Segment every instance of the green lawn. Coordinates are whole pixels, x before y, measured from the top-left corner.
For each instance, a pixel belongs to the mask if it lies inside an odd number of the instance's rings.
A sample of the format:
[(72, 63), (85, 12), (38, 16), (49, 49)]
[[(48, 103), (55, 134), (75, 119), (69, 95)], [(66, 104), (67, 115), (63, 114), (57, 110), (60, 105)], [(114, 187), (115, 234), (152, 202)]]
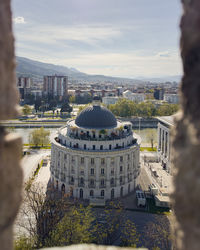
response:
[(140, 151), (147, 151), (151, 152), (155, 152), (158, 150), (154, 147), (155, 148), (149, 147), (140, 147)]

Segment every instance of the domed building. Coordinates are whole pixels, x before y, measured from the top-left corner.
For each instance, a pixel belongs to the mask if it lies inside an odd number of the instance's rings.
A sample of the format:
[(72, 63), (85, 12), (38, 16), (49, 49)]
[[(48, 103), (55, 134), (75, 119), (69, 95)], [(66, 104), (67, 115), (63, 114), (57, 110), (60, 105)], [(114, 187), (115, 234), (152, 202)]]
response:
[(51, 157), (51, 180), (55, 188), (76, 198), (93, 200), (98, 199), (108, 200), (124, 196), (134, 190), (137, 184), (137, 178), (140, 172), (139, 154), (140, 152), (140, 137), (132, 132), (132, 124), (129, 122), (124, 122), (117, 120), (113, 114), (107, 109), (95, 102), (92, 106), (88, 107), (81, 112), (75, 119), (69, 120), (65, 126), (59, 129), (57, 136), (52, 140)]

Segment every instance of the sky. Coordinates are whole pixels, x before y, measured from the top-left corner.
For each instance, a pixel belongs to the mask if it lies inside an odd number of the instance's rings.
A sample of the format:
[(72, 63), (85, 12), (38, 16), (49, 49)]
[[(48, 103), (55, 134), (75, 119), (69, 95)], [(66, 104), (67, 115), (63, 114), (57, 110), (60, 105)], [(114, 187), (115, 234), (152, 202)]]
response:
[(78, 70), (85, 73), (134, 78), (138, 77), (158, 77), (179, 75), (182, 74), (182, 67), (179, 52), (179, 22), (182, 11), (180, 0), (12, 0), (13, 22), (13, 26), (16, 42), (16, 55), (44, 62), (76, 68)]

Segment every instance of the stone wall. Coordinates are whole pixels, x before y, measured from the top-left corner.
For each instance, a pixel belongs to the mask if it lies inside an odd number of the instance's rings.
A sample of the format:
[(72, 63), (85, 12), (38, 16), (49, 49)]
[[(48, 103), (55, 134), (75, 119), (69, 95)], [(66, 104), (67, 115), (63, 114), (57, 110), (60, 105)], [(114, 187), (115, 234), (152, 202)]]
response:
[[(200, 163), (199, 159), (200, 149), (200, 114), (199, 110), (200, 104), (200, 0), (182, 0), (184, 12), (181, 22), (181, 54), (183, 62), (184, 75), (182, 81), (181, 91), (182, 95), (182, 112), (177, 119), (174, 134), (173, 146), (174, 180), (175, 191), (172, 197), (176, 216), (175, 231), (177, 249), (199, 249), (200, 243), (200, 217), (199, 213), (200, 201), (199, 195), (200, 185)], [(2, 127), (0, 127), (0, 174), (1, 178), (0, 185), (0, 237), (1, 249), (12, 250), (12, 226), (19, 207), (21, 198), (22, 172), (19, 165), (21, 153), (21, 139), (14, 135), (6, 133)], [(15, 69), (14, 48), (14, 41), (12, 33), (12, 19), (10, 7), (10, 0), (1, 0), (0, 3), (0, 92), (0, 121), (7, 119), (14, 118), (17, 114), (17, 97), (14, 69)], [(69, 247), (66, 249), (114, 249), (113, 247), (93, 246), (82, 245)]]
[[(20, 204), (21, 197), (22, 173), (19, 165), (21, 154), (21, 138), (15, 135), (6, 133), (3, 127), (0, 126), (0, 201), (0, 239), (1, 249), (12, 249), (12, 226)], [(0, 3), (0, 71), (0, 124), (2, 120), (13, 118), (17, 115), (17, 108), (18, 97), (16, 88), (14, 68), (15, 70), (14, 45), (14, 41), (12, 33), (12, 25), (11, 18), (10, 1), (6, 0), (1, 0)]]
[(182, 17), (180, 26), (182, 31), (180, 45), (183, 64), (184, 75), (182, 79), (181, 92), (182, 113), (177, 117), (175, 131), (174, 129), (173, 150), (173, 154), (174, 172), (175, 176), (174, 180), (175, 190), (172, 197), (173, 199), (175, 215), (177, 220), (175, 228), (176, 244), (178, 249), (192, 249), (192, 250), (200, 248), (200, 213), (199, 209), (200, 205), (200, 195), (199, 197), (200, 188), (200, 113), (199, 109), (200, 105), (200, 0), (182, 0), (184, 12)]

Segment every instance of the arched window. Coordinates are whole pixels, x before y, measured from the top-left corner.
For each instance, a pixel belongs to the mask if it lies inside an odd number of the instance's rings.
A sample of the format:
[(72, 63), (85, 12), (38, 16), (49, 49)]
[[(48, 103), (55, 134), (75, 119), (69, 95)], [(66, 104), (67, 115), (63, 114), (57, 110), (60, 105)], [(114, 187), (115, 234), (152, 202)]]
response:
[(115, 198), (114, 197), (114, 189), (112, 189), (111, 192), (111, 199)]
[(62, 184), (61, 190), (64, 195), (65, 192), (65, 186), (66, 185)]
[(94, 191), (92, 190), (90, 190), (90, 196), (93, 197), (94, 195)]
[(80, 189), (80, 198), (83, 198), (83, 189)]
[(101, 197), (104, 197), (104, 193), (105, 194), (103, 189), (102, 191), (101, 189)]

